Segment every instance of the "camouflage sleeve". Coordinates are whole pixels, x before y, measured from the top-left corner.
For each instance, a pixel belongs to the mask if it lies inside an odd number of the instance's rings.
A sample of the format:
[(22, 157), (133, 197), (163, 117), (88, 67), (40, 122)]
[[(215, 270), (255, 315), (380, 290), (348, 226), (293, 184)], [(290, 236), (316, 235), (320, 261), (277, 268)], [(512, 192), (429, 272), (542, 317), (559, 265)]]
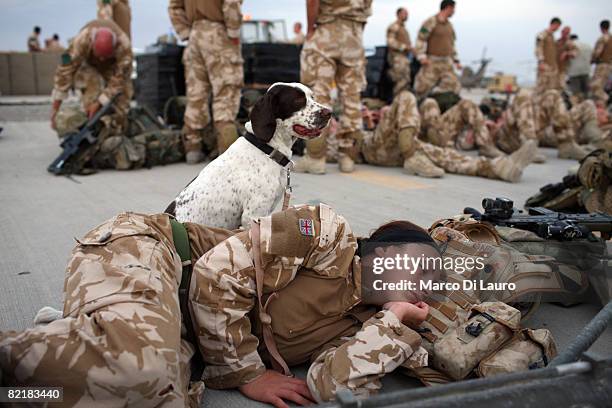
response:
[(125, 33), (121, 32), (117, 35), (116, 63), (113, 68), (113, 73), (105, 88), (97, 100), (102, 104), (107, 104), (114, 95), (124, 90), (126, 82), (131, 80), (132, 64), (133, 58), (130, 40)]
[(421, 118), (418, 110), (418, 106), (416, 98), (411, 92), (402, 92), (394, 98), (392, 103), (391, 110), (397, 109), (396, 116), (398, 122), (396, 127), (400, 130), (410, 128), (419, 129), (421, 124)]
[(591, 63), (597, 63), (604, 49), (605, 43), (605, 39), (602, 35), (597, 41), (593, 50), (591, 58)]
[(227, 33), (230, 38), (240, 38), (240, 30), (242, 22), (242, 17), (241, 8), (242, 0), (224, 0), (222, 8)]
[(168, 8), (169, 17), (174, 29), (182, 41), (183, 40), (187, 40), (189, 37), (191, 26), (186, 14), (184, 0), (170, 0)]
[(365, 322), (361, 330), (338, 347), (330, 347), (317, 356), (307, 373), (307, 383), (312, 394), (318, 403), (333, 400), (337, 390), (348, 389), (359, 397), (367, 397), (381, 388), (380, 379), (386, 374), (391, 372), (412, 356), (414, 352), (418, 350), (419, 362), (413, 362), (412, 366), (425, 366), (427, 361), (427, 354), (424, 349), (420, 349), (421, 338), (416, 332), (401, 323), (395, 314), (389, 311), (381, 311)]
[(97, 19), (113, 20), (113, 1), (111, 0), (97, 0)]
[(452, 52), (451, 56), (454, 62), (459, 62), (458, 54), (456, 48), (456, 33), (454, 29), (451, 24), (452, 32)]
[(521, 89), (514, 98), (508, 111), (508, 114), (512, 115), (516, 123), (521, 135), (528, 139), (534, 140), (537, 139), (535, 125), (533, 101), (530, 91), (523, 89)]
[(414, 51), (418, 59), (422, 59), (426, 57), (427, 47), (427, 43), (432, 30), (436, 27), (436, 17), (434, 16), (425, 21), (418, 32), (417, 39), (415, 44)]
[[(233, 236), (216, 246), (197, 261), (194, 267), (192, 284), (190, 289), (191, 309), (201, 352), (206, 363), (203, 378), (208, 386), (221, 389), (238, 387), (255, 379), (265, 371), (265, 367), (257, 351), (259, 342), (256, 336), (252, 334), (249, 313), (255, 305), (256, 293), (252, 255), (239, 236)], [(244, 236), (247, 232), (238, 234)]]
[(545, 58), (544, 55), (544, 46), (545, 34), (547, 34), (543, 31), (536, 36), (535, 53), (536, 58), (538, 62), (539, 63), (543, 62)]
[(91, 43), (91, 35), (89, 29), (84, 29), (78, 34), (70, 44), (66, 52), (62, 54), (60, 63), (57, 68), (54, 79), (54, 87), (52, 93), (52, 100), (63, 100), (67, 98), (70, 89), (72, 85), (74, 76), (79, 68), (82, 64), (89, 50)]
[(405, 45), (401, 42), (400, 42), (398, 38), (398, 34), (399, 26), (395, 23), (388, 26), (386, 37), (387, 47), (395, 51), (403, 52), (407, 51)]

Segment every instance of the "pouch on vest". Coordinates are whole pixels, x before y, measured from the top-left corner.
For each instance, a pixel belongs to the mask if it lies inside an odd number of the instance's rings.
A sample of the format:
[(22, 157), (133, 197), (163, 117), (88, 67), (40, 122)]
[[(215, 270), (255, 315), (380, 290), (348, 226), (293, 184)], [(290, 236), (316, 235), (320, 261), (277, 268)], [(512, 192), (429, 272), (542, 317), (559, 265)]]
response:
[(505, 345), (497, 352), (481, 361), (478, 367), (477, 372), (480, 377), (488, 377), (503, 374), (545, 367), (557, 354), (557, 350), (555, 342), (549, 330), (545, 329), (539, 329), (535, 330), (525, 329), (518, 333), (517, 336)]
[(502, 345), (513, 337), (514, 331), (518, 330), (521, 316), (520, 311), (501, 302), (485, 302), (472, 308), (472, 315), (468, 321), (460, 325), (455, 329), (448, 332), (434, 343), (433, 367), (455, 380), (464, 379), (479, 364), (481, 360), (498, 350)]

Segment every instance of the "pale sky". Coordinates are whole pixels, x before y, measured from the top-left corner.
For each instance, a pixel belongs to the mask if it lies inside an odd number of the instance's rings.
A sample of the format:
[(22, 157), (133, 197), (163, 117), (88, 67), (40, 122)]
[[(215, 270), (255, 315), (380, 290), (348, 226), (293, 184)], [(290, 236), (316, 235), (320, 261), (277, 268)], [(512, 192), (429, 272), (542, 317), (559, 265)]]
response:
[[(456, 15), (452, 19), (457, 36), (457, 47), (460, 59), (464, 65), (470, 65), (481, 56), (483, 49), (487, 48), (487, 57), (493, 59), (489, 72), (500, 71), (516, 74), (521, 82), (533, 81), (535, 65), (534, 48), (535, 35), (546, 27), (551, 17), (558, 16), (585, 42), (592, 46), (599, 35), (598, 23), (605, 18), (612, 19), (612, 0), (457, 0)], [(95, 0), (0, 0), (0, 50), (25, 50), (27, 37), (35, 24), (42, 27), (42, 38), (50, 37), (54, 33), (58, 33), (63, 42), (74, 35), (86, 22), (95, 17)], [(403, 6), (409, 8), (410, 16), (407, 26), (413, 40), (423, 20), (438, 12), (440, 0), (374, 0), (373, 14), (369, 20), (364, 33), (364, 42), (367, 47), (384, 45), (386, 27), (394, 20), (396, 7)], [(169, 32), (171, 25), (166, 12), (168, 0), (131, 0), (133, 20), (133, 33), (134, 47), (141, 49), (155, 41), (158, 35)], [(243, 0), (243, 12), (255, 19), (285, 19), (289, 33), (294, 21), (305, 22), (305, 0)]]

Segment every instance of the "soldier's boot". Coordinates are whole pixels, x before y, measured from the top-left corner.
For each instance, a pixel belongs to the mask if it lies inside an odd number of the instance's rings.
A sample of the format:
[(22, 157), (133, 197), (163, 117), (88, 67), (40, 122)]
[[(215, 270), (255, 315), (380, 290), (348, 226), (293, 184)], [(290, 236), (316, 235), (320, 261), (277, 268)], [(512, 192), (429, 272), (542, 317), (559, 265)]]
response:
[[(490, 163), (492, 175), (496, 178), (514, 183), (519, 181), (522, 175), (524, 168), (528, 166), (533, 160), (537, 150), (537, 142), (530, 140), (526, 142), (517, 150), (509, 156), (503, 156), (493, 159)], [(491, 174), (482, 174), (490, 178)]]
[(580, 138), (578, 139), (582, 142), (590, 143), (594, 144), (599, 142), (603, 136), (601, 129), (600, 129), (596, 120), (592, 120), (587, 122), (586, 122), (582, 129)]
[(495, 146), (492, 144), (487, 144), (479, 147), (479, 155), (482, 156), (489, 158), (495, 158), (504, 156), (504, 153)]
[(296, 161), (293, 168), (293, 171), (299, 173), (307, 173), (320, 175), (326, 173), (326, 161), (325, 157), (318, 158), (314, 158), (307, 154)]
[(585, 157), (588, 153), (586, 150), (573, 141), (568, 141), (558, 145), (558, 157), (562, 159), (580, 160)]
[(188, 164), (193, 165), (201, 163), (204, 159), (204, 155), (201, 151), (197, 150), (186, 151), (186, 156), (185, 156), (187, 165)]
[(344, 173), (350, 173), (354, 171), (355, 165), (355, 161), (351, 158), (350, 153), (350, 152), (343, 151), (343, 149), (342, 148), (339, 152), (338, 157), (338, 163), (340, 171)]
[(226, 151), (238, 138), (238, 134), (237, 129), (234, 123), (228, 122), (224, 122), (215, 124), (215, 128), (217, 131), (217, 149), (219, 155)]
[(185, 126), (182, 133), (183, 139), (183, 143), (185, 151), (185, 159), (187, 164), (194, 165), (200, 163), (204, 160), (204, 155), (202, 151), (202, 147), (201, 138), (199, 134), (198, 130), (191, 129)]
[(429, 178), (441, 178), (445, 173), (443, 169), (437, 166), (429, 159), (425, 153), (418, 149), (412, 156), (404, 160), (403, 168), (405, 173)]

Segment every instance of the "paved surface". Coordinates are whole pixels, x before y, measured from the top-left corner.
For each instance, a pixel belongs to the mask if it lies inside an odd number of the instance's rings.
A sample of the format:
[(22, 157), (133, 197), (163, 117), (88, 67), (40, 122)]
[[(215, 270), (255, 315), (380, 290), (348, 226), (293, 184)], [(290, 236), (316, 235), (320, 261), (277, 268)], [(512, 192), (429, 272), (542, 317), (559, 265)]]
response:
[[(200, 168), (181, 164), (127, 172), (107, 171), (90, 176), (69, 178), (51, 176), (44, 170), (59, 152), (58, 141), (46, 122), (36, 121), (25, 107), (15, 108), (9, 114), (4, 106), (0, 106), (0, 126), (5, 128), (0, 135), (0, 261), (0, 330), (21, 329), (29, 326), (38, 309), (47, 304), (61, 309), (64, 267), (74, 242), (72, 237), (81, 235), (100, 222), (124, 210), (149, 213), (162, 211), (179, 190), (199, 172)], [(526, 170), (522, 183), (514, 184), (472, 177), (448, 175), (438, 181), (403, 175), (399, 169), (358, 166), (355, 173), (348, 175), (339, 173), (336, 166), (329, 164), (327, 176), (293, 175), (294, 203), (311, 203), (326, 202), (347, 218), (357, 234), (366, 234), (381, 223), (395, 219), (408, 219), (426, 228), (436, 219), (460, 213), (464, 206), (479, 207), (482, 197), (507, 196), (520, 205), (543, 184), (560, 179), (575, 162), (555, 159), (555, 150), (544, 150), (549, 159), (548, 164), (531, 166)], [(597, 311), (597, 305), (583, 305), (567, 308), (545, 304), (528, 324), (533, 327), (549, 327), (553, 332), (562, 350)], [(237, 393), (207, 390), (205, 406), (254, 406)], [(612, 328), (608, 330), (592, 348), (596, 352), (609, 355), (612, 342)], [(405, 388), (410, 381), (397, 374), (385, 380), (384, 391)]]

